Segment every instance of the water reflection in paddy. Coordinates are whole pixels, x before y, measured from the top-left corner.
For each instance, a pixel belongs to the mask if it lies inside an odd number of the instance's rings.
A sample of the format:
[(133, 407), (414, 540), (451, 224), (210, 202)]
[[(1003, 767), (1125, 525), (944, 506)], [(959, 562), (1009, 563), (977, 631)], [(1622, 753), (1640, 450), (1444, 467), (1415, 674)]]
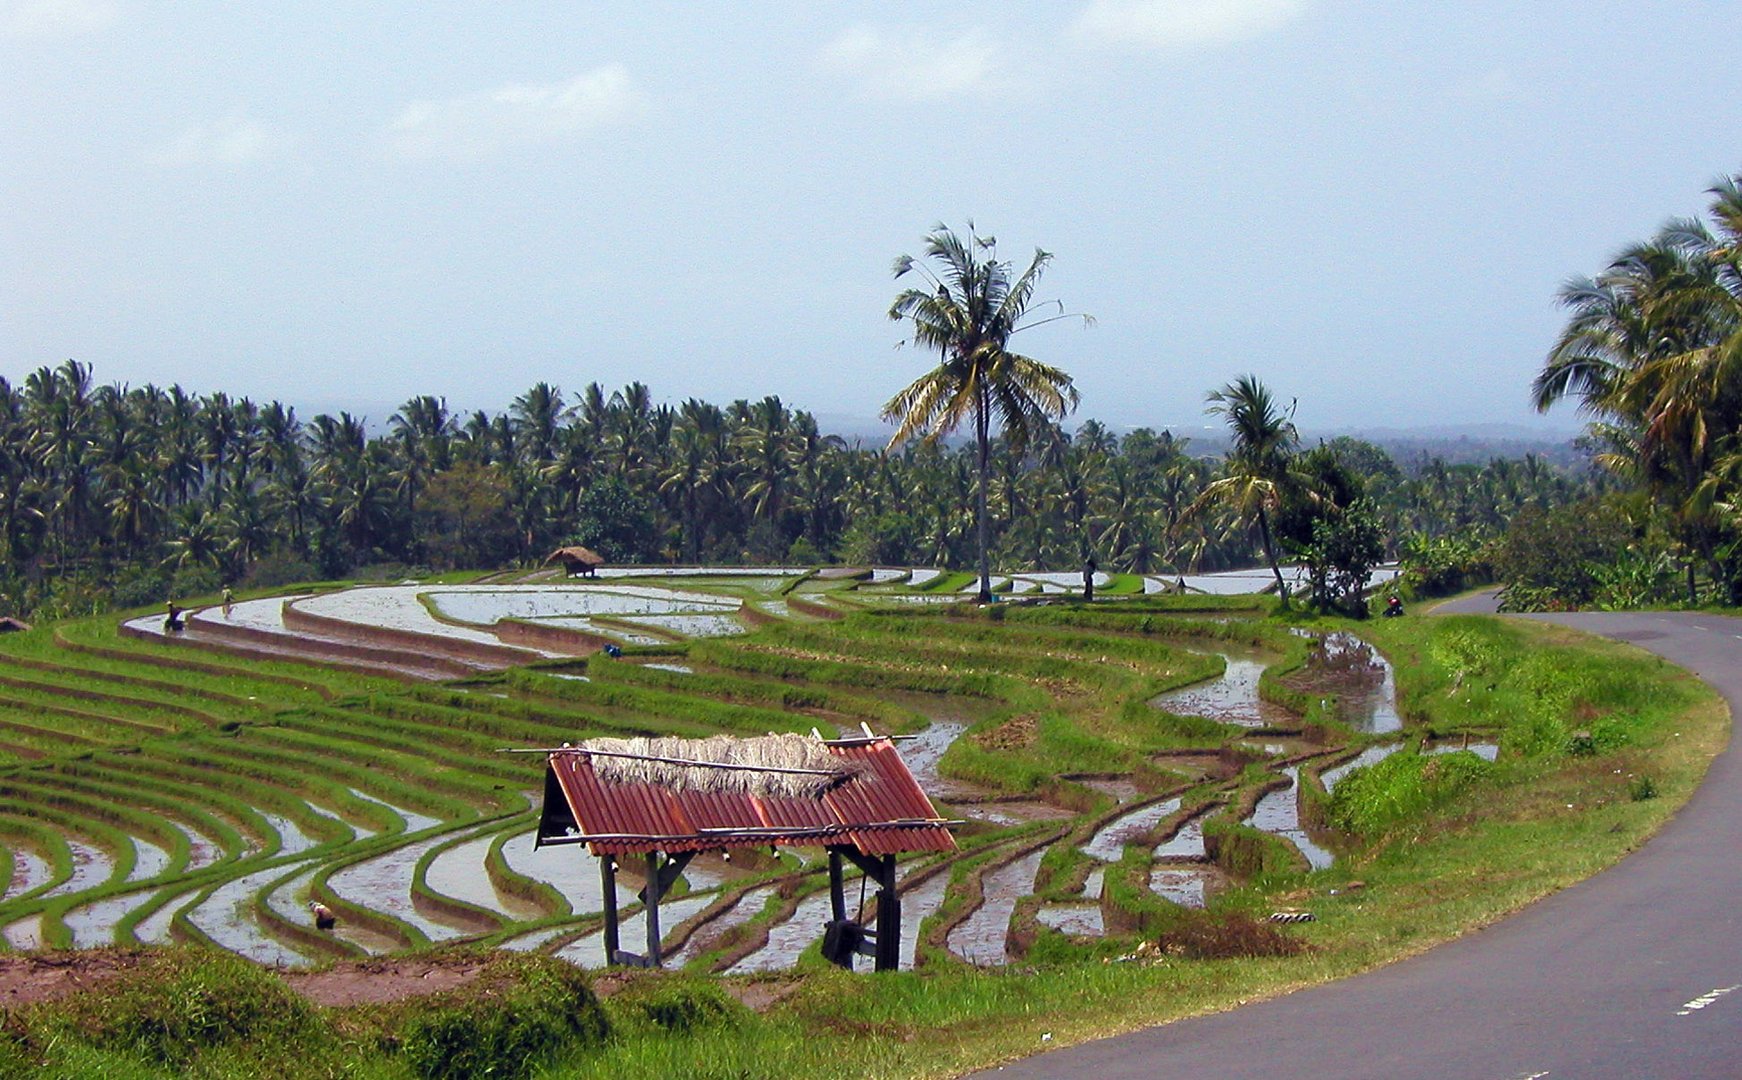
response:
[(1065, 934), (1077, 936), (1102, 936), (1105, 932), (1102, 910), (1098, 904), (1079, 903), (1075, 904), (1051, 904), (1041, 907), (1036, 913), (1036, 919), (1040, 924)]
[(1335, 767), (1324, 771), (1320, 776), (1321, 782), (1327, 792), (1334, 790), (1335, 785), (1355, 769), (1369, 766), (1383, 760), (1401, 748), (1400, 742), (1366, 748), (1351, 760)]
[(1226, 660), (1226, 668), (1223, 675), (1159, 695), (1151, 701), (1152, 705), (1178, 715), (1197, 716), (1246, 727), (1288, 726), (1299, 721), (1286, 710), (1259, 697), (1259, 681), (1263, 671), (1278, 659), (1275, 654), (1220, 645), (1214, 650)]
[(1264, 795), (1259, 801), (1252, 815), (1246, 820), (1245, 824), (1287, 839), (1299, 849), (1314, 869), (1321, 869), (1331, 865), (1334, 858), (1332, 854), (1314, 843), (1301, 827), (1298, 811), (1298, 767), (1292, 766), (1283, 770), (1290, 782), (1288, 787)]
[(1150, 889), (1160, 897), (1183, 907), (1201, 908), (1205, 906), (1208, 894), (1222, 879), (1220, 872), (1215, 868), (1207, 866), (1182, 867), (1178, 866), (1166, 866), (1153, 869), (1150, 876)]
[(1403, 724), (1396, 707), (1396, 690), (1392, 666), (1372, 645), (1352, 633), (1336, 631), (1315, 637), (1304, 666), (1286, 677), (1285, 682), (1291, 687), (1313, 695), (1336, 696), (1339, 719), (1361, 732), (1384, 733), (1399, 730)]
[(1204, 818), (1208, 815), (1207, 811), (1199, 814), (1183, 824), (1174, 834), (1155, 848), (1152, 854), (1155, 859), (1197, 859), (1206, 857), (1202, 828)]
[(1165, 818), (1179, 810), (1181, 801), (1177, 796), (1139, 809), (1115, 819), (1100, 830), (1080, 850), (1085, 854), (1104, 862), (1116, 862), (1122, 856), (1125, 845), (1151, 830)]
[(1044, 851), (1040, 849), (1021, 857), (983, 877), (984, 904), (948, 935), (948, 949), (967, 962), (982, 966), (1001, 965), (1007, 961), (1007, 937), (1009, 920), (1019, 899), (1031, 893)]

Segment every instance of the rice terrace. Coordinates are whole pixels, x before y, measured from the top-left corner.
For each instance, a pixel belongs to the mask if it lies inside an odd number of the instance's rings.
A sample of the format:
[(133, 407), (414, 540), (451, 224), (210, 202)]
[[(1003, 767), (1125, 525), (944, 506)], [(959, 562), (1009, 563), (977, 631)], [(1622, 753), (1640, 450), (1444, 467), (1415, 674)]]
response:
[(1742, 172), (1733, 158), (1742, 4), (1343, 4), (1312, 0), (1051, 0), (1021, 4), (156, 4), (106, 0), (0, 0), (0, 634), (0, 1080), (1055, 1080), (1735, 1080), (1742, 1072), (1742, 756), (1727, 750), (1742, 697)]
[[(699, 1054), (696, 1075), (911, 1075), (947, 1072), (1035, 1046), (1017, 1018), (1038, 1014), (1059, 1041), (1181, 1014), (1366, 967), (1477, 925), (1626, 851), (1690, 790), (1721, 732), (1705, 692), (1657, 664), (1532, 628), (1461, 617), (1353, 622), (1309, 617), (1221, 580), (1101, 574), (1092, 605), (1067, 590), (1068, 575), (1004, 575), (998, 604), (974, 605), (971, 576), (923, 569), (622, 569), (585, 583), (540, 570), (297, 591), (193, 603), (174, 634), (161, 613), (67, 621), (0, 640), (0, 750), (7, 764), (0, 818), (7, 872), (0, 931), (17, 956), (3, 980), (15, 1008), (53, 1008), (85, 949), (93, 986), (170, 978), (205, 952), (133, 953), (142, 945), (215, 948), (278, 971), (314, 1005), (290, 1010), (327, 1040), (410, 1039), (418, 1000), (444, 1001), (543, 956), (592, 975), (613, 1035), (567, 1034), (563, 1075), (638, 1074)], [(639, 863), (625, 857), (608, 905), (597, 860), (578, 847), (535, 847), (545, 755), (505, 752), (647, 736), (693, 739), (713, 735), (891, 736), (954, 836), (953, 850), (900, 861), (900, 975), (846, 975), (819, 953), (832, 899), (821, 849), (799, 845), (701, 852), (660, 901), (664, 974), (606, 967), (606, 908), (619, 910), (625, 941), (638, 934)], [(150, 1060), (100, 1019), (89, 1019), (91, 1061)], [(569, 986), (563, 1030), (600, 1011), (589, 992)], [(369, 1068), (392, 1075), (414, 1056), (371, 1051)], [(158, 1068), (223, 1065), (166, 1049)], [(848, 871), (847, 909), (864, 920), (867, 897)], [(221, 978), (266, 983), (236, 996), (285, 993), (240, 968)], [(11, 1045), (21, 1068), (35, 1044), (23, 1033)]]

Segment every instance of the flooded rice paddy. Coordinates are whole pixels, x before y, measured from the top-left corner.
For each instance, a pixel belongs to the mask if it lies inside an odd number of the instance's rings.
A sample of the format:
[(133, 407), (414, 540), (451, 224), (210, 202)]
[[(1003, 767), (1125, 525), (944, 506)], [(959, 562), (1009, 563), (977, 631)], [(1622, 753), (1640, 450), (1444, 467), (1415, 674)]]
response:
[[(361, 627), (403, 630), (481, 644), (501, 644), (493, 629), (505, 618), (581, 630), (637, 645), (743, 633), (746, 607), (780, 619), (805, 620), (779, 594), (799, 571), (744, 568), (722, 581), (705, 581), (692, 569), (630, 568), (603, 574), (605, 584), (379, 586), (290, 598), (300, 609)], [(302, 965), (316, 958), (277, 938), (260, 910), (299, 926), (313, 925), (306, 904), (316, 874), (347, 848), (297, 824), (307, 816), (262, 811), (265, 828), (278, 836), (245, 837), (246, 850), (226, 852), (217, 839), (186, 821), (167, 822), (188, 836), (188, 873), (232, 858), (238, 870), (206, 895), (157, 880), (170, 872), (170, 852), (134, 837), (135, 864), (126, 879), (136, 890), (73, 907), (61, 919), (80, 948), (108, 943), (116, 923), (142, 907), (157, 905), (135, 931), (143, 941), (168, 942), (178, 911), (205, 937), (269, 965)], [(417, 863), (429, 854), (423, 889), (521, 921), (543, 917), (543, 907), (499, 892), (484, 869), (489, 852), (508, 825), (431, 835), (444, 821), (354, 788), (353, 797), (381, 806), (404, 822), (388, 849), (330, 873), (326, 886), (342, 899), (382, 914), (436, 942), (466, 938), (480, 931), (412, 901)], [(916, 695), (899, 703), (925, 713), (931, 725), (898, 746), (922, 786), (986, 837), (988, 828), (1076, 818), (1079, 812), (1030, 797), (1014, 798), (939, 775), (943, 754), (981, 715), (946, 699)], [(570, 921), (508, 937), (503, 948), (549, 950), (589, 967), (603, 963), (603, 935), (587, 923), (604, 909), (598, 861), (573, 847), (533, 850), (531, 830), (515, 824), (501, 851), (511, 872), (553, 888), (570, 909)], [(1102, 863), (1116, 862), (1131, 843), (1145, 843), (1183, 809), (1178, 796), (1138, 805), (1161, 785), (1142, 773), (1144, 787), (1131, 776), (1089, 774), (1073, 781), (1127, 807), (1081, 843), (1082, 858), (1092, 861), (1077, 901), (1047, 903), (1035, 915), (1040, 924), (1072, 935), (1101, 935)], [(1294, 690), (1336, 697), (1342, 719), (1364, 733), (1400, 730), (1390, 664), (1361, 639), (1339, 632), (1314, 639), (1305, 666), (1283, 677)], [(1154, 699), (1158, 707), (1255, 728), (1298, 729), (1300, 719), (1258, 698), (1259, 679), (1276, 654), (1201, 641), (1192, 647), (1224, 656), (1225, 674)], [(947, 950), (966, 962), (985, 966), (1008, 962), (1006, 941), (1016, 904), (1034, 889), (1044, 847), (984, 874), (984, 902), (946, 936)], [(1226, 882), (1220, 871), (1204, 862), (1203, 821), (1220, 806), (1198, 806), (1152, 849), (1151, 890), (1173, 903), (1203, 907)], [(1297, 806), (1298, 761), (1333, 749), (1267, 730), (1241, 742), (1273, 759), (1291, 786), (1261, 798), (1248, 823), (1287, 838), (1318, 868), (1332, 859), (1301, 830)], [(829, 914), (827, 889), (814, 891), (769, 929), (768, 943), (734, 965), (736, 972), (788, 968), (819, 939)], [(661, 924), (668, 933), (742, 882), (744, 872), (706, 857), (686, 868), (687, 895), (661, 905)], [(678, 964), (715, 951), (723, 937), (763, 912), (779, 885), (754, 878), (744, 894), (692, 934), (674, 959)], [(951, 876), (918, 861), (906, 867), (918, 884), (903, 884), (902, 964), (912, 965), (922, 922), (943, 904)], [(876, 588), (867, 597), (910, 603), (960, 602), (961, 594), (928, 595), (904, 591), (937, 580), (936, 569), (879, 568), (837, 580)], [(198, 613), (206, 625), (296, 637), (284, 624), (285, 597), (238, 602), (227, 617), (210, 608)], [(69, 896), (112, 881), (117, 860), (95, 843), (72, 839), (73, 876), (47, 893)], [(47, 888), (53, 868), (42, 852), (19, 846), (5, 894), (12, 897)], [(1081, 591), (1081, 573), (1001, 575), (993, 584), (1032, 597)], [(1158, 754), (1153, 764), (1194, 783), (1224, 775), (1215, 754)], [(1187, 589), (1232, 593), (1271, 585), (1268, 571), (1187, 578)], [(334, 934), (372, 954), (403, 948), (404, 941), (342, 918)], [(31, 914), (3, 927), (8, 944), (28, 948), (42, 944), (43, 919)], [(1373, 747), (1322, 775), (1326, 787), (1403, 744)], [(325, 807), (310, 806), (317, 815), (345, 823), (353, 841), (387, 839)], [(620, 871), (617, 902), (634, 906), (638, 861)], [(623, 919), (622, 945), (642, 952), (640, 916)], [(1178, 579), (1157, 576), (1142, 583), (1145, 592), (1173, 590)], [(645, 662), (647, 667), (693, 675), (688, 663)], [(161, 632), (160, 615), (131, 621), (143, 632)], [(1427, 747), (1429, 753), (1466, 749), (1461, 742)], [(856, 910), (859, 892), (848, 879), (848, 905)], [(1467, 747), (1492, 759), (1492, 743)]]
[(1287, 839), (1303, 854), (1314, 869), (1322, 869), (1331, 866), (1335, 856), (1314, 842), (1300, 825), (1298, 806), (1299, 766), (1291, 766), (1281, 771), (1289, 780), (1288, 786), (1264, 795), (1245, 824)]
[(1118, 817), (1096, 832), (1089, 842), (1079, 849), (1086, 855), (1103, 862), (1116, 862), (1122, 857), (1125, 846), (1153, 830), (1161, 821), (1180, 810), (1181, 798), (1173, 797)]
[(992, 871), (983, 878), (983, 903), (948, 935), (948, 946), (951, 952), (967, 962), (980, 966), (1004, 965), (1008, 957), (1008, 926), (1018, 900), (1032, 892), (1044, 850), (1040, 849), (1019, 857)]

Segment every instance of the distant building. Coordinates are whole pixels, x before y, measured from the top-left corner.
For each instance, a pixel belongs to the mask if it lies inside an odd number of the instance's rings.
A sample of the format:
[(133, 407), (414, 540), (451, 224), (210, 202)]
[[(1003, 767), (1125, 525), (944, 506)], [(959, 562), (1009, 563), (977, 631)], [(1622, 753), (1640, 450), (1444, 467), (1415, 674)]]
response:
[(605, 558), (590, 549), (579, 545), (557, 548), (545, 561), (545, 565), (560, 563), (568, 576), (579, 576), (594, 577), (598, 568), (605, 564)]

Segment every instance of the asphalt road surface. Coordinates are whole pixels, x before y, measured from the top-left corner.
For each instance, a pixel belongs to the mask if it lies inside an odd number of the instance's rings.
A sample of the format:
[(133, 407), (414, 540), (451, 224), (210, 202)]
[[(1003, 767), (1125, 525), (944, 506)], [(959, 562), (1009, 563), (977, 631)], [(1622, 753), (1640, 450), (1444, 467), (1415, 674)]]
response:
[[(1742, 1077), (1742, 763), (1728, 750), (1716, 759), (1701, 789), (1658, 836), (1610, 870), (1539, 902), (1507, 920), (1408, 960), (1356, 977), (1212, 1016), (1177, 1022), (1030, 1058), (980, 1075), (1013, 1078), (1090, 1077), (1099, 1080), (1130, 1078), (1384, 1078), (1390, 1080), (1595, 1080), (1638, 1078), (1737, 1080)], [(1742, 711), (1742, 619), (1687, 613), (1595, 613), (1545, 618), (1637, 644), (1701, 675), (1723, 695), (1735, 716)]]

